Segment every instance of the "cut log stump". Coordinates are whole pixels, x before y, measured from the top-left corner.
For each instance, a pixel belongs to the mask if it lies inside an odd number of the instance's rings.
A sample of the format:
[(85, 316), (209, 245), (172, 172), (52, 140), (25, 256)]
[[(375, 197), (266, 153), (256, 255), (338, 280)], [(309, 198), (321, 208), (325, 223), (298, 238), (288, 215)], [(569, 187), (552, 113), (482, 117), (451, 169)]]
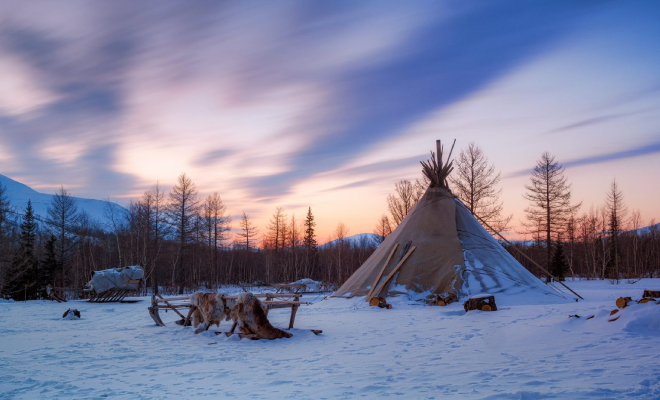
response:
[(619, 297), (616, 301), (616, 306), (621, 309), (626, 307), (630, 301), (631, 302), (632, 302), (632, 298), (630, 297)]
[(466, 312), (472, 310), (493, 311), (497, 311), (497, 307), (495, 301), (494, 296), (490, 295), (483, 295), (477, 296), (471, 298), (467, 301), (463, 303), (464, 308)]
[(657, 299), (660, 298), (660, 291), (650, 290), (644, 290), (642, 298), (653, 298)]
[(651, 302), (655, 302), (656, 300), (653, 298), (644, 298), (638, 301), (639, 304), (643, 304)]
[(377, 306), (380, 308), (392, 309), (392, 305), (387, 303), (385, 298), (381, 297), (375, 297), (370, 300), (370, 306)]

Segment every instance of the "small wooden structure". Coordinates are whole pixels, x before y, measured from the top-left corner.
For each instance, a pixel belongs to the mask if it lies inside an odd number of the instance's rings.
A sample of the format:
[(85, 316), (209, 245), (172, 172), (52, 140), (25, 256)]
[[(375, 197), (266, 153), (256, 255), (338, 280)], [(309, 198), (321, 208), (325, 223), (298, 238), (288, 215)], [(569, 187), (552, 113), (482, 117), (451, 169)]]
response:
[(496, 303), (493, 295), (485, 294), (483, 295), (473, 296), (463, 303), (464, 308), (466, 312), (471, 310), (492, 311), (496, 311), (497, 309)]
[(84, 291), (90, 295), (89, 302), (101, 303), (104, 302), (122, 302), (128, 296), (137, 295), (138, 291), (142, 288), (142, 280), (130, 280), (129, 283), (137, 285), (137, 289), (110, 289), (101, 293), (97, 293), (93, 289), (91, 290), (85, 289)]
[[(187, 327), (191, 324), (191, 318), (195, 307), (190, 304), (190, 296), (184, 296), (165, 298), (157, 294), (152, 296), (152, 305), (148, 308), (149, 314), (158, 326), (166, 326), (159, 314), (159, 310), (173, 311), (182, 319), (176, 322)], [(255, 294), (254, 296), (260, 299), (265, 308), (266, 316), (271, 309), (286, 308), (290, 308), (291, 312), (289, 325), (289, 329), (293, 328), (297, 311), (300, 305), (306, 305), (311, 303), (300, 301), (302, 294), (298, 293), (289, 294), (283, 293), (268, 293), (266, 294)], [(223, 300), (234, 300), (239, 297), (236, 295), (221, 296)], [(233, 326), (231, 333), (235, 328)], [(182, 313), (183, 310), (187, 310)]]
[(86, 285), (83, 291), (90, 296), (89, 302), (94, 302), (98, 303), (105, 302), (122, 302), (126, 296), (137, 294), (144, 285), (144, 270), (139, 266), (127, 266), (129, 267), (116, 268), (97, 271), (93, 271), (92, 278)]

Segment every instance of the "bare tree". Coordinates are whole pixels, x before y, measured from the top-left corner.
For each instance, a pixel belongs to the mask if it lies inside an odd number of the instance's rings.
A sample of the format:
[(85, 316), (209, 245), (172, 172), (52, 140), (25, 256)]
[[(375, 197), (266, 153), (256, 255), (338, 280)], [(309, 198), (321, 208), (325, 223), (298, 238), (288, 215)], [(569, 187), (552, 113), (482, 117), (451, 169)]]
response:
[(70, 265), (70, 258), (77, 242), (77, 237), (76, 232), (79, 222), (79, 214), (75, 199), (62, 187), (53, 197), (50, 205), (47, 210), (47, 218), (46, 220), (48, 232), (57, 238), (55, 245), (57, 260), (61, 268), (63, 284), (66, 284), (67, 275), (66, 272)]
[(267, 227), (268, 232), (266, 236), (268, 247), (272, 247), (276, 251), (284, 247), (283, 244), (284, 239), (283, 236), (286, 235), (286, 213), (285, 215), (282, 207), (277, 207), (275, 212), (271, 218), (270, 223)]
[(198, 211), (197, 189), (193, 181), (184, 173), (178, 177), (177, 183), (172, 189), (169, 195), (169, 203), (167, 211), (168, 218), (178, 243), (178, 248), (175, 260), (176, 282), (179, 286), (179, 294), (183, 294), (185, 283), (187, 266), (185, 257), (188, 244), (190, 243), (195, 229), (194, 220)]
[(500, 199), (501, 191), (498, 187), (500, 180), (500, 173), (495, 171), (494, 165), (490, 164), (482, 149), (472, 141), (465, 150), (461, 151), (456, 163), (456, 173), (448, 178), (454, 188), (453, 192), (463, 203), (473, 215), (477, 215), (489, 225), (499, 232), (506, 231), (513, 215), (502, 216), (503, 207)]
[(391, 224), (387, 215), (383, 214), (380, 218), (374, 230), (374, 234), (377, 234), (376, 240), (379, 244), (383, 242), (387, 236), (389, 236), (392, 232)]
[(387, 198), (388, 208), (392, 217), (392, 221), (395, 226), (399, 225), (410, 211), (416, 203), (416, 191), (414, 186), (409, 180), (403, 180), (395, 183), (395, 194), (389, 194)]
[(571, 187), (564, 175), (563, 167), (546, 151), (538, 161), (532, 172), (531, 184), (525, 186), (527, 192), (522, 196), (531, 203), (529, 207), (525, 209), (526, 217), (528, 222), (523, 224), (533, 233), (545, 232), (546, 264), (549, 270), (552, 250), (552, 243), (565, 229), (570, 216), (577, 211), (581, 204), (571, 204)]
[(239, 240), (239, 245), (243, 248), (249, 252), (253, 248), (256, 241), (256, 236), (258, 235), (258, 231), (256, 227), (252, 222), (244, 210), (240, 222), (239, 221), (240, 230), (236, 235), (243, 239)]
[(613, 180), (610, 187), (610, 191), (607, 193), (606, 202), (607, 210), (609, 214), (609, 252), (610, 250), (609, 264), (606, 268), (606, 274), (608, 278), (618, 281), (620, 277), (620, 272), (621, 254), (619, 237), (623, 226), (625, 225), (625, 221), (628, 211), (623, 199), (623, 195), (615, 180)]
[(221, 198), (216, 192), (206, 198), (202, 207), (202, 217), (204, 228), (204, 236), (208, 247), (211, 253), (210, 262), (214, 278), (217, 287), (218, 281), (218, 249), (227, 238), (226, 233), (229, 229), (230, 218), (226, 213), (226, 207)]

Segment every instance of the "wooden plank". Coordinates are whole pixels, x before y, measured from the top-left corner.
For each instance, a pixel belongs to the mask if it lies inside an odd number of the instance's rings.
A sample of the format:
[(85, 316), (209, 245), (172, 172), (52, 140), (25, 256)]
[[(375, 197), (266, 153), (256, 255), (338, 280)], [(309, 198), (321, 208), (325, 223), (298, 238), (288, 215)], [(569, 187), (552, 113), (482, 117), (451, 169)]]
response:
[[(166, 305), (170, 308), (182, 318), (185, 319), (186, 317), (174, 308), (169, 302), (169, 301), (164, 298), (159, 294), (157, 295), (164, 301)], [(170, 300), (172, 300), (171, 298)]]
[(394, 275), (401, 267), (416, 248), (416, 246), (412, 246), (403, 258), (388, 275), (385, 279), (374, 292), (376, 294), (380, 293), (380, 292), (388, 281), (394, 276)]
[(295, 318), (297, 310), (300, 307), (296, 305), (297, 306), (292, 307), (291, 312), (289, 327), (288, 329), (294, 328), (293, 327)]
[(366, 301), (369, 302), (371, 298), (373, 292), (375, 288), (378, 284), (391, 260), (399, 244), (395, 243), (388, 257), (372, 286), (366, 297)]

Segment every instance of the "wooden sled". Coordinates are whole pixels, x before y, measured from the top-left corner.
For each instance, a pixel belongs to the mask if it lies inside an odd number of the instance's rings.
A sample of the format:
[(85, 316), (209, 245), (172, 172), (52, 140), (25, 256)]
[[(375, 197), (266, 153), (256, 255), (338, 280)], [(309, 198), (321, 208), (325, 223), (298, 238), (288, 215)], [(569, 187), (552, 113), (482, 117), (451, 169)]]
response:
[(137, 288), (131, 289), (110, 289), (103, 292), (102, 293), (98, 293), (94, 290), (85, 289), (84, 292), (90, 295), (88, 302), (100, 303), (111, 302), (120, 302), (124, 301), (125, 297), (137, 294), (140, 289), (144, 283), (142, 280), (129, 280), (126, 284), (137, 284)]
[[(170, 311), (171, 310), (177, 314), (181, 319), (176, 322), (178, 325), (191, 326), (191, 319), (194, 308), (190, 303), (190, 296), (184, 296), (165, 298), (158, 294), (152, 296), (152, 305), (148, 308), (149, 314), (158, 326), (166, 326), (159, 314), (160, 310)], [(291, 308), (291, 313), (289, 325), (289, 329), (293, 328), (296, 314), (300, 305), (306, 305), (311, 303), (300, 301), (301, 294), (270, 293), (268, 294), (255, 294), (254, 296), (261, 299), (266, 299), (261, 301), (264, 306), (267, 316), (270, 309), (285, 308)], [(223, 296), (225, 300), (234, 299), (238, 299), (236, 294), (231, 296)], [(185, 316), (180, 310), (187, 310)]]

